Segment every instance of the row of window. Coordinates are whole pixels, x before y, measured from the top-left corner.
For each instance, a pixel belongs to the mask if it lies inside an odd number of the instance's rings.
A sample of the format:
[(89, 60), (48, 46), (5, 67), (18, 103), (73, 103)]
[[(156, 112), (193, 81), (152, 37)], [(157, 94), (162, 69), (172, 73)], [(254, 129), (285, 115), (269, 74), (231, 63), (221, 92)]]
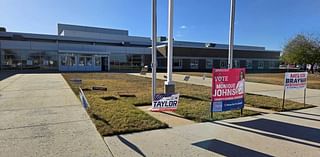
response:
[(149, 58), (151, 57), (150, 55), (138, 54), (128, 54), (122, 53), (124, 54), (110, 54), (110, 67), (112, 71), (132, 70), (141, 70), (141, 67), (145, 65), (149, 64), (150, 60)]
[[(278, 68), (279, 64), (279, 62), (277, 61), (273, 61), (253, 60), (234, 60), (233, 63), (233, 67), (237, 68), (242, 67), (246, 67), (247, 69), (251, 69), (255, 67), (255, 68), (262, 69), (269, 68), (267, 69)], [(227, 68), (228, 66), (228, 62), (227, 60), (207, 59), (202, 59), (205, 63), (205, 67), (200, 67), (199, 63), (200, 61), (200, 59), (189, 59), (189, 61), (185, 61), (184, 65), (191, 69), (197, 69), (204, 68), (208, 69), (217, 68)], [(183, 59), (174, 59), (173, 62), (173, 68), (176, 69), (182, 69), (183, 67)], [(159, 68), (165, 68), (165, 59), (159, 59), (158, 64)]]
[(66, 54), (64, 55), (60, 55), (60, 65), (63, 66), (101, 66), (101, 57), (99, 56), (81, 55)]
[(57, 52), (53, 51), (44, 51), (24, 50), (20, 50), (5, 49), (1, 50), (1, 70), (35, 70), (39, 69), (50, 70), (56, 70), (58, 67), (58, 57)]

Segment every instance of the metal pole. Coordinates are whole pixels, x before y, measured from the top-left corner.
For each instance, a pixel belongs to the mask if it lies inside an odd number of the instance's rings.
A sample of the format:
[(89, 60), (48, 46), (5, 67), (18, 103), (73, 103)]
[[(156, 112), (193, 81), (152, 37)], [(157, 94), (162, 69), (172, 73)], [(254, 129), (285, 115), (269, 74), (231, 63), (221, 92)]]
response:
[(151, 65), (152, 69), (152, 102), (156, 93), (156, 73), (157, 61), (156, 57), (157, 53), (157, 20), (157, 0), (152, 0), (152, 61)]
[(165, 92), (168, 93), (174, 93), (174, 84), (172, 81), (172, 71), (173, 53), (173, 10), (174, 0), (168, 0), (168, 48), (167, 53), (168, 51), (167, 58), (167, 79), (165, 83)]
[(231, 0), (230, 15), (230, 21), (229, 38), (229, 48), (228, 63), (228, 67), (230, 70), (233, 66), (233, 57), (234, 41), (234, 28), (235, 12), (235, 0)]
[(306, 88), (305, 86), (304, 93), (304, 107), (306, 107)]
[(285, 100), (286, 88), (287, 87), (284, 87), (283, 98), (283, 100), (281, 110), (284, 111)]

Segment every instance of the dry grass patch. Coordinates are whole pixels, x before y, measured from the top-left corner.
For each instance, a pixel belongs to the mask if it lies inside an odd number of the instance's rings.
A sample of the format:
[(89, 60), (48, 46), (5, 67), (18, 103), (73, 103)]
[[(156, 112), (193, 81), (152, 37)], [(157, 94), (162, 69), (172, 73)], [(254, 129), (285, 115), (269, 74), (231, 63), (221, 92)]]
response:
[[(63, 75), (68, 82), (72, 78), (81, 78), (83, 83), (80, 87), (87, 89), (85, 93), (91, 106), (88, 112), (93, 120), (97, 128), (102, 135), (110, 135), (134, 132), (168, 127), (167, 124), (163, 123), (137, 108), (135, 106), (143, 106), (147, 105), (151, 107), (151, 79), (126, 74), (98, 73), (68, 73)], [(181, 96), (179, 104), (176, 113), (184, 117), (198, 122), (219, 120), (240, 117), (240, 110), (217, 113), (214, 113), (213, 119), (210, 116), (211, 88), (203, 86), (181, 83), (176, 83), (176, 90)], [(281, 99), (256, 95), (247, 95), (245, 102), (251, 106), (275, 110), (279, 110), (279, 103)], [(301, 104), (289, 101), (286, 101), (286, 108), (288, 110), (301, 108)], [(157, 84), (157, 92), (163, 92), (164, 81), (158, 79)], [(104, 86), (109, 89), (106, 91), (91, 91), (92, 86)], [(244, 116), (256, 115), (260, 113), (254, 111), (244, 110), (243, 115)], [(70, 85), (77, 95), (78, 93), (78, 85), (70, 84)], [(135, 97), (119, 97), (124, 94), (133, 95)]]
[[(250, 106), (258, 108), (267, 109), (277, 111), (282, 111), (282, 106), (283, 100), (278, 98), (260, 95), (250, 94), (246, 94), (245, 101), (248, 106)], [(301, 109), (307, 108), (314, 107), (313, 105), (309, 105), (309, 104), (304, 105), (303, 103), (296, 102), (288, 100), (285, 101), (284, 111), (296, 110)]]
[[(146, 83), (141, 81), (139, 78), (131, 77), (125, 74), (115, 74), (93, 73), (69, 73), (63, 75), (68, 82), (72, 78), (81, 78), (83, 83), (81, 87), (88, 90), (84, 90), (91, 107), (87, 110), (90, 116), (97, 128), (101, 135), (105, 136), (119, 134), (143, 131), (162, 128), (167, 128), (168, 125), (154, 118), (145, 112), (140, 110), (133, 105), (135, 103), (140, 103), (144, 101), (149, 99), (142, 89), (136, 88), (137, 82), (142, 86), (146, 86)], [(106, 91), (94, 91), (90, 90), (93, 86), (104, 86), (109, 89)], [(137, 97), (120, 97), (118, 92), (133, 94)], [(78, 94), (78, 85), (73, 84), (69, 83), (75, 93)]]

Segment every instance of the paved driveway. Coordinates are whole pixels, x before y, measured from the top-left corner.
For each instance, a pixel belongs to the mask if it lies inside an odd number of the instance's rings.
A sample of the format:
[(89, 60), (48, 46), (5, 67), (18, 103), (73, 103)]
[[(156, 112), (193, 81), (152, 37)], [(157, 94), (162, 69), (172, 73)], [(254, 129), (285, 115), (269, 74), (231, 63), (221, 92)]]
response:
[(88, 115), (82, 107), (80, 101), (74, 94), (68, 85), (60, 74), (18, 74), (5, 79), (0, 82), (0, 157), (52, 157), (61, 156), (68, 157), (75, 156), (79, 157), (98, 156), (111, 156), (108, 148), (99, 134), (96, 130)]

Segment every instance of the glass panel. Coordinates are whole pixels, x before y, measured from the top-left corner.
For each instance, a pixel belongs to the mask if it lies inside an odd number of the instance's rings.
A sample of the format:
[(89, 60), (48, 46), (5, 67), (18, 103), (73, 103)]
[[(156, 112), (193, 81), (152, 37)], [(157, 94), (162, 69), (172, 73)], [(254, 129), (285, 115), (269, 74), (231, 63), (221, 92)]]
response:
[(264, 67), (264, 62), (263, 61), (259, 61), (258, 64), (258, 69), (263, 69)]
[(221, 60), (220, 63), (220, 68), (227, 68), (228, 62), (227, 60)]
[(4, 50), (2, 51), (2, 55), (3, 61), (1, 62), (2, 66), (2, 70), (21, 70), (22, 63), (21, 62), (21, 58), (20, 54), (16, 51), (12, 50)]
[(93, 60), (91, 56), (87, 56), (86, 59), (86, 66), (92, 66), (93, 62)]
[(139, 66), (137, 67), (143, 66), (142, 63), (142, 55), (132, 55), (132, 65), (135, 66)]
[(240, 61), (238, 60), (233, 60), (233, 68), (239, 68), (240, 66)]
[(79, 56), (79, 66), (85, 66), (86, 64), (86, 57), (84, 56)]
[(193, 59), (191, 59), (190, 66), (191, 69), (198, 69), (199, 64), (198, 66), (199, 63), (199, 60)]
[[(45, 51), (25, 50), (18, 49), (20, 50), (4, 49), (1, 54), (2, 55), (2, 59), (1, 66), (3, 70), (32, 70), (49, 69), (53, 69), (57, 70), (58, 68), (58, 59), (57, 52), (53, 51), (49, 52)], [(61, 63), (64, 64), (62, 58)]]
[(57, 52), (47, 52), (45, 51), (41, 53), (41, 69), (52, 70), (57, 70), (58, 68), (58, 59)]
[(60, 56), (60, 65), (63, 66), (67, 66), (67, 56)]
[(97, 56), (95, 58), (95, 66), (101, 66), (101, 57)]
[[(75, 58), (76, 57), (72, 55), (74, 54), (68, 55), (70, 54), (66, 54), (64, 55), (60, 55), (60, 62), (61, 66), (76, 66)], [(51, 64), (55, 64), (55, 63), (54, 61), (51, 61), (51, 63), (48, 63), (50, 64), (53, 63)]]
[(213, 62), (212, 59), (206, 59), (206, 69), (212, 69)]
[(40, 52), (34, 51), (23, 51), (21, 52), (22, 68), (26, 70), (36, 69), (40, 69), (40, 64), (41, 56)]
[(251, 69), (252, 69), (252, 60), (247, 60), (246, 63), (246, 68)]
[(173, 59), (173, 68), (182, 68), (182, 60), (180, 59)]

